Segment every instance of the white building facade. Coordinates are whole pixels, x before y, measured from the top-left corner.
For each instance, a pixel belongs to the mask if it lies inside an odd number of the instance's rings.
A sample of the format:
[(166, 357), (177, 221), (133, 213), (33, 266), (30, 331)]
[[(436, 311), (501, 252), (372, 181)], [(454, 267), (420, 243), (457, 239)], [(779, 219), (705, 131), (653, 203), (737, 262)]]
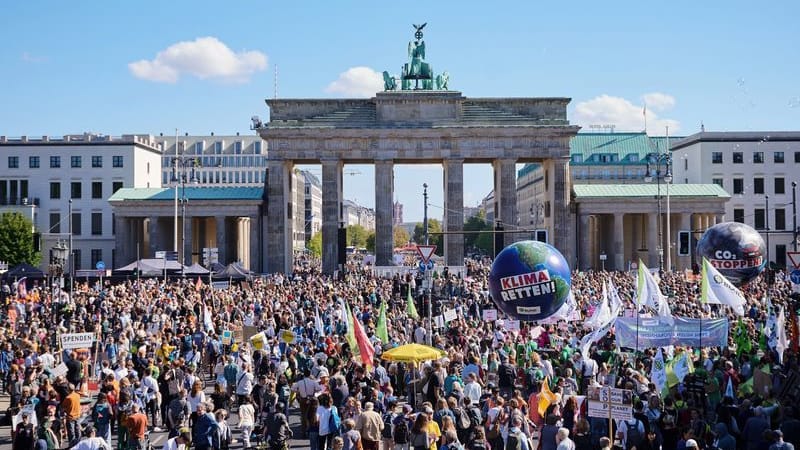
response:
[(177, 140), (177, 154), (179, 161), (188, 161), (184, 166), (190, 165), (193, 167), (183, 167), (179, 165), (179, 170), (194, 168), (198, 184), (202, 186), (238, 186), (243, 187), (264, 185), (267, 153), (266, 144), (258, 135), (244, 136), (237, 135), (217, 136), (213, 135), (191, 135), (173, 136), (161, 135), (156, 138), (163, 150), (161, 182), (164, 187), (170, 186), (175, 163)]
[(12, 139), (0, 135), (0, 211), (19, 209), (20, 205), (32, 216), (35, 230), (41, 234), (41, 268), (47, 268), (50, 250), (60, 241), (68, 243), (71, 235), (75, 270), (94, 269), (101, 260), (109, 270), (116, 264), (115, 258), (114, 219), (107, 199), (119, 188), (138, 188), (159, 187), (161, 183), (161, 153), (158, 142), (148, 135), (125, 135), (118, 137), (90, 134), (54, 138), (46, 136), (39, 138), (24, 137)]

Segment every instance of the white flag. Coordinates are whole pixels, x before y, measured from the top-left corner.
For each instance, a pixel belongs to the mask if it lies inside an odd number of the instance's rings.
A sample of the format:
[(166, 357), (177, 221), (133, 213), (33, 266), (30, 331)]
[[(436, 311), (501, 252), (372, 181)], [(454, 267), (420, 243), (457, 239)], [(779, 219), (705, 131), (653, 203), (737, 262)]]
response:
[(637, 281), (638, 286), (637, 295), (637, 305), (644, 305), (649, 307), (658, 313), (658, 317), (663, 318), (668, 324), (673, 324), (674, 322), (667, 299), (660, 290), (658, 283), (640, 259), (639, 264), (639, 271)]
[(667, 376), (665, 363), (662, 351), (660, 348), (653, 362), (651, 370), (650, 378), (652, 382), (657, 386), (658, 392), (662, 392), (667, 382)]
[(612, 317), (608, 323), (601, 327), (585, 335), (580, 341), (580, 346), (583, 357), (587, 357), (592, 344), (596, 342), (606, 335), (613, 325), (615, 324), (617, 317)]
[(318, 336), (325, 336), (323, 323), (319, 315), (319, 311), (317, 306), (316, 306), (315, 311), (314, 325), (317, 332)]
[(604, 280), (602, 291), (602, 300), (595, 310), (591, 318), (590, 318), (584, 322), (584, 327), (592, 329), (597, 329), (602, 327), (611, 320), (612, 316), (609, 305), (609, 299), (607, 285)]
[(683, 351), (673, 366), (673, 371), (679, 382), (683, 382), (685, 376), (691, 372), (688, 360), (687, 351)]
[(781, 306), (776, 322), (777, 332), (777, 341), (776, 350), (778, 355), (779, 363), (783, 365), (783, 355), (784, 351), (788, 348), (788, 342), (785, 323), (785, 317), (784, 308), (785, 307)]
[(609, 280), (609, 284), (608, 288), (609, 292), (609, 305), (611, 312), (611, 316), (618, 316), (623, 307), (623, 303), (620, 297), (617, 289), (612, 280)]
[(705, 303), (722, 304), (731, 307), (736, 314), (740, 316), (744, 316), (744, 305), (746, 302), (743, 294), (714, 267), (710, 263), (704, 256), (703, 261), (702, 275), (701, 296), (701, 301)]

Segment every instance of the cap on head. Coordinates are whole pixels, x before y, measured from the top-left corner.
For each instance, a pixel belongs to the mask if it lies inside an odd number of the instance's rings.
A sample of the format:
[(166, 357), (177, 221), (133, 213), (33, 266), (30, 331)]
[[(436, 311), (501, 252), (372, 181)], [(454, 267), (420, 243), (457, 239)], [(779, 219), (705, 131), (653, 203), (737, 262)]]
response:
[(693, 439), (689, 439), (685, 442), (685, 446), (688, 450), (688, 448), (698, 448), (698, 446), (697, 442)]

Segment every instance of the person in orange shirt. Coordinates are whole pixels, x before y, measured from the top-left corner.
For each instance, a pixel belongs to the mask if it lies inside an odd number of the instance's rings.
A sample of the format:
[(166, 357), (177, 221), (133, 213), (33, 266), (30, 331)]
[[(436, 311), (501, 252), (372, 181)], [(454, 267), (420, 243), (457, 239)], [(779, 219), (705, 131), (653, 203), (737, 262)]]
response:
[(81, 410), (80, 395), (76, 390), (74, 384), (69, 384), (69, 393), (63, 400), (61, 405), (66, 417), (66, 422), (68, 441), (70, 447), (76, 444), (79, 440), (81, 436), (80, 424)]
[(145, 440), (145, 435), (147, 428), (147, 416), (141, 412), (141, 408), (138, 403), (134, 403), (132, 407), (132, 412), (128, 417), (125, 425), (129, 431), (129, 449), (136, 450), (144, 450), (146, 445)]

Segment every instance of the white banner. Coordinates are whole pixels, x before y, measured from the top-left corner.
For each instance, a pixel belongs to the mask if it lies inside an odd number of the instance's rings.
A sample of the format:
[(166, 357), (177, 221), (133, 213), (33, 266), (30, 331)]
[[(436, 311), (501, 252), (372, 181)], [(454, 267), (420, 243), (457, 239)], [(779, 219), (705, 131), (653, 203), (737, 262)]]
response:
[(88, 333), (78, 333), (62, 334), (60, 337), (62, 349), (90, 348), (95, 339), (95, 334), (90, 332)]
[(482, 317), (484, 321), (493, 321), (497, 320), (497, 310), (495, 309), (487, 309), (482, 311)]

